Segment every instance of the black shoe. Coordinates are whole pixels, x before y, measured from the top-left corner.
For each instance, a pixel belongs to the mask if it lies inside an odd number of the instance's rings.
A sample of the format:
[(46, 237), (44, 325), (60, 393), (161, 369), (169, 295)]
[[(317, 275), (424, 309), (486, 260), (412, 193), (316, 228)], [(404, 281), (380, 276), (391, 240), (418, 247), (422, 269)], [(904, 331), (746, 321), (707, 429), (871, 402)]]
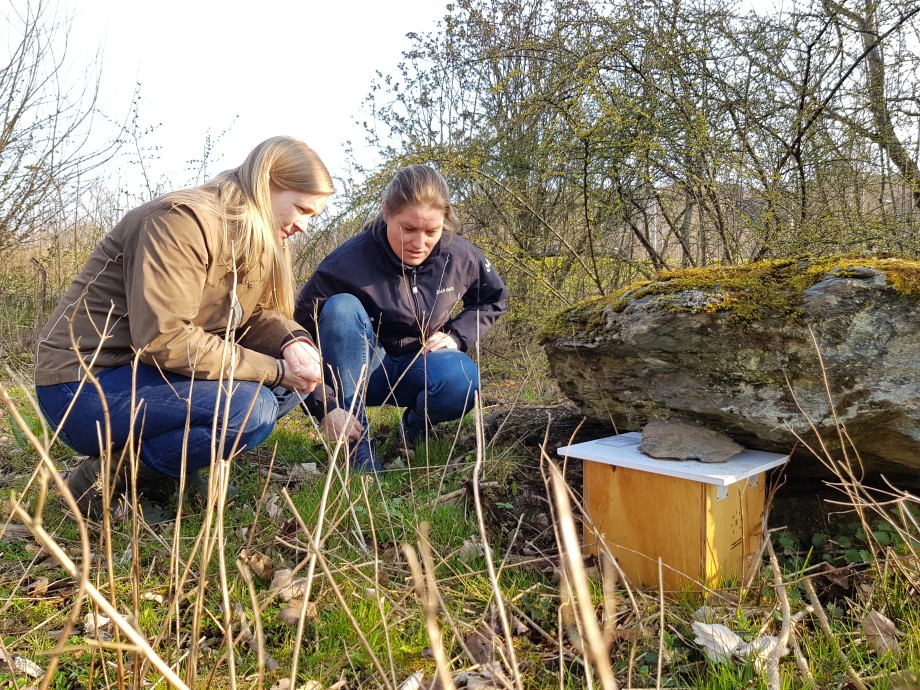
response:
[[(67, 486), (74, 497), (81, 514), (86, 518), (97, 520), (103, 516), (104, 504), (102, 489), (102, 460), (98, 457), (88, 457), (67, 477)], [(178, 481), (146, 466), (142, 463), (138, 463), (136, 482), (137, 493), (152, 503), (167, 503), (177, 491)], [(128, 491), (128, 478), (131, 470), (124, 460), (122, 466), (109, 470), (109, 488), (111, 492), (111, 503), (117, 505), (117, 500)]]
[[(67, 486), (73, 496), (82, 515), (90, 519), (97, 519), (102, 516), (104, 508), (102, 478), (102, 460), (98, 457), (86, 457), (80, 465), (70, 473), (67, 479)], [(113, 502), (124, 492), (126, 484), (125, 468), (121, 467), (116, 471), (110, 467), (109, 476), (109, 486)]]
[(384, 468), (379, 459), (376, 452), (376, 445), (374, 439), (363, 436), (360, 440), (353, 445), (349, 457), (351, 469), (358, 472), (382, 472)]
[[(186, 475), (186, 480), (185, 489), (186, 495), (196, 495), (202, 500), (207, 502), (209, 491), (209, 479), (201, 475), (199, 471), (195, 471)], [(227, 495), (226, 500), (228, 503), (234, 499), (238, 493), (237, 487), (231, 484), (227, 488)]]
[(414, 457), (415, 451), (415, 442), (410, 443), (407, 439), (404, 425), (401, 419), (389, 431), (382, 443), (383, 447), (383, 457), (389, 461), (394, 461), (398, 463), (401, 460), (411, 461)]
[(178, 491), (179, 483), (178, 479), (165, 475), (160, 472), (149, 467), (140, 461), (137, 466), (136, 485), (136, 490), (139, 496), (142, 496), (152, 503), (161, 504), (168, 503)]
[(424, 418), (420, 418), (412, 408), (407, 408), (402, 416), (398, 426), (402, 441), (405, 447), (413, 450), (418, 442), (434, 437), (434, 429)]

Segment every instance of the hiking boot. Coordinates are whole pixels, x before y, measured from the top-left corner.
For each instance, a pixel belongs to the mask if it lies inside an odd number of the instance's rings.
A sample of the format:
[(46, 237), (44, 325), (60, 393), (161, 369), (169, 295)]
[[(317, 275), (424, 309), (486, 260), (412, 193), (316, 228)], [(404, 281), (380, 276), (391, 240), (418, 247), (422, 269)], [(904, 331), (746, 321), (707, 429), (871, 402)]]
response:
[(380, 472), (384, 469), (376, 453), (376, 445), (374, 439), (363, 436), (351, 449), (349, 455), (350, 466), (353, 471), (362, 472)]
[[(67, 486), (73, 496), (82, 515), (87, 518), (97, 519), (102, 516), (104, 507), (102, 473), (102, 460), (98, 457), (86, 457), (78, 467), (70, 472), (67, 478)], [(125, 475), (125, 468), (121, 467), (117, 472), (110, 468), (109, 485), (113, 501), (124, 492), (126, 484)]]
[(138, 495), (142, 495), (151, 502), (165, 504), (176, 494), (179, 484), (178, 479), (171, 477), (149, 467), (142, 462), (137, 462), (136, 489)]
[[(102, 517), (104, 506), (102, 487), (102, 460), (98, 457), (88, 457), (67, 477), (67, 485), (74, 497), (81, 514), (86, 518), (97, 520)], [(152, 503), (165, 504), (172, 498), (178, 487), (178, 481), (150, 468), (142, 462), (138, 464), (135, 486), (137, 493)], [(122, 461), (122, 465), (117, 472), (110, 470), (109, 483), (112, 504), (117, 504), (117, 499), (129, 491), (128, 478), (130, 474), (130, 469), (126, 461)]]
[[(209, 478), (201, 475), (200, 471), (196, 471), (186, 475), (186, 480), (185, 491), (187, 495), (196, 495), (202, 500), (208, 502), (209, 486)], [(238, 493), (238, 488), (231, 484), (227, 488), (227, 494), (226, 501), (229, 502), (233, 500)]]
[(420, 419), (416, 412), (411, 408), (407, 408), (401, 418), (398, 428), (404, 448), (413, 449), (420, 439), (424, 439), (425, 435), (426, 429), (430, 431), (431, 427), (427, 424), (424, 418)]

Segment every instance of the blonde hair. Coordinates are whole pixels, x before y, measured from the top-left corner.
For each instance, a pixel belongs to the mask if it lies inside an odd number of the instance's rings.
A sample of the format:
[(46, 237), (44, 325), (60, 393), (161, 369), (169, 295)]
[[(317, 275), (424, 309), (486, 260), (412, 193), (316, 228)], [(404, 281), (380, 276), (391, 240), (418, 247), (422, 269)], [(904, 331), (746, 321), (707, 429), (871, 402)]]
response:
[(335, 192), (330, 173), (314, 150), (302, 142), (291, 137), (277, 136), (262, 142), (252, 150), (239, 167), (222, 172), (201, 186), (172, 193), (165, 197), (171, 202), (213, 212), (220, 218), (226, 239), (230, 244), (239, 268), (251, 268), (261, 263), (268, 253), (269, 286), (268, 305), (291, 317), (293, 313), (294, 294), (293, 273), (285, 245), (279, 239), (279, 232), (273, 211), (271, 190), (272, 186), (301, 193), (329, 195)]
[[(446, 181), (432, 166), (424, 164), (415, 164), (402, 169), (397, 173), (384, 190), (383, 205), (386, 215), (395, 215), (408, 206), (430, 207), (440, 210), (444, 213), (444, 227), (451, 231), (456, 230), (459, 224), (450, 201), (450, 193)], [(383, 218), (382, 212), (377, 218)]]

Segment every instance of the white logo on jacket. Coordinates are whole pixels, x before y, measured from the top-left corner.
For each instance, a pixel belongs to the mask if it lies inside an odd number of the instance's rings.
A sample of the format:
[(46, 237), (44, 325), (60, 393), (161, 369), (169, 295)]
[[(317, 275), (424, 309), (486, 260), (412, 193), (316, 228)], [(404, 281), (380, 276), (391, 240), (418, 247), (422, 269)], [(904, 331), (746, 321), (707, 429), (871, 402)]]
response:
[(441, 288), (436, 290), (436, 295), (438, 295), (454, 291), (454, 287), (452, 286), (448, 286), (450, 287)]

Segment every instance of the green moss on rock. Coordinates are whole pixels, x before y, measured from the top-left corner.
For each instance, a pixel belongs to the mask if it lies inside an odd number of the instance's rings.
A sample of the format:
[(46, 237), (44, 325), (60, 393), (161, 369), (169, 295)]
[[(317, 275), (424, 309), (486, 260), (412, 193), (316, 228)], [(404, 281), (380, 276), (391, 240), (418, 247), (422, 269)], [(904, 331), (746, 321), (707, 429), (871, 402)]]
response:
[(705, 313), (727, 312), (732, 320), (745, 325), (770, 316), (798, 316), (803, 292), (829, 274), (859, 276), (861, 268), (872, 268), (884, 272), (887, 284), (900, 295), (920, 296), (920, 262), (891, 256), (838, 255), (831, 257), (804, 257), (756, 262), (734, 266), (718, 266), (662, 271), (654, 280), (635, 283), (604, 297), (591, 297), (561, 312), (541, 331), (540, 338), (542, 342), (570, 333), (590, 338), (593, 331), (605, 327), (608, 313), (623, 311), (634, 301), (649, 296), (673, 296), (665, 308), (674, 312)]

